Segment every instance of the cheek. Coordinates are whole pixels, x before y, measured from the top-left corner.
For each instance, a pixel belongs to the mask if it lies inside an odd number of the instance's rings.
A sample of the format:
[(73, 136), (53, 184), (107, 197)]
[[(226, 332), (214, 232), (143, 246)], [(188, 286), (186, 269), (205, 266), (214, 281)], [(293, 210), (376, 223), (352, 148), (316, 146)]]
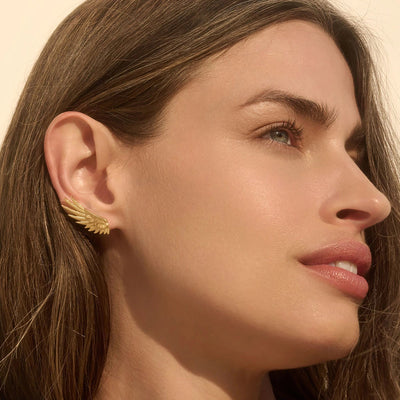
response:
[[(300, 269), (292, 253), (318, 230), (317, 211), (309, 206), (312, 202), (310, 191), (304, 189), (309, 178), (291, 163), (275, 157), (266, 158), (265, 153), (249, 151), (222, 142), (206, 149), (197, 146), (195, 151), (170, 154), (165, 150), (153, 159), (158, 161), (148, 164), (136, 196), (138, 200), (130, 224), (134, 230), (131, 234), (133, 248), (140, 254), (146, 280), (146, 295), (162, 305), (156, 307), (172, 309), (181, 326), (185, 326), (185, 315), (196, 315), (196, 331), (210, 332), (210, 325), (216, 328), (216, 343), (225, 343), (228, 351), (250, 336), (254, 338), (255, 358), (264, 342), (286, 343), (287, 358), (296, 363), (293, 353), (301, 342), (303, 346), (319, 343), (316, 354), (308, 353), (315, 358), (327, 343), (331, 344), (344, 332), (338, 332), (350, 318), (355, 321), (355, 307), (342, 309), (343, 304), (338, 306), (338, 318), (334, 321), (326, 315), (332, 303), (321, 296), (321, 288), (314, 286)], [(355, 330), (351, 330), (352, 337), (345, 339), (353, 343)], [(283, 357), (280, 347), (278, 358)], [(348, 349), (348, 342), (342, 348)]]
[(304, 189), (305, 176), (299, 176), (299, 167), (282, 156), (269, 155), (267, 149), (257, 148), (250, 144), (220, 140), (200, 142), (182, 142), (163, 146), (146, 165), (143, 181), (138, 186), (141, 192), (136, 195), (138, 203), (132, 216), (136, 243), (145, 252), (150, 272), (154, 267), (154, 279), (171, 281), (177, 279), (173, 284), (186, 286), (187, 290), (202, 292), (206, 296), (221, 292), (221, 288), (225, 287), (225, 293), (234, 293), (250, 300), (249, 292), (258, 286), (264, 295), (267, 285), (275, 286), (285, 271), (284, 264), (290, 260), (289, 254), (294, 242), (312, 227), (310, 203), (309, 192)]
[[(218, 279), (236, 281), (238, 289), (247, 290), (246, 281), (253, 283), (245, 269), (250, 267), (264, 271), (267, 263), (273, 265), (285, 258), (296, 227), (301, 226), (300, 219), (306, 218), (304, 212), (309, 202), (301, 188), (302, 184), (285, 162), (265, 158), (267, 152), (255, 152), (253, 147), (222, 141), (217, 142), (199, 143), (166, 146), (147, 163), (143, 179), (138, 186), (140, 191), (135, 195), (137, 202), (131, 225), (137, 230), (135, 240), (140, 239), (143, 251), (151, 250), (150, 259), (152, 265), (161, 265), (166, 277), (179, 277), (182, 284), (187, 281), (189, 286), (196, 282), (200, 287), (207, 282), (206, 288), (217, 284)], [(159, 277), (159, 266), (154, 273)]]
[[(278, 161), (272, 157), (268, 160), (265, 155), (256, 157), (254, 151), (245, 152), (239, 147), (230, 146), (223, 142), (203, 150), (196, 145), (196, 151), (184, 151), (168, 156), (166, 152), (154, 165), (147, 169), (149, 175), (140, 187), (144, 190), (140, 195), (143, 207), (138, 216), (143, 219), (143, 225), (151, 225), (147, 230), (153, 234), (164, 234), (163, 241), (155, 241), (160, 245), (171, 240), (175, 243), (174, 252), (178, 250), (177, 246), (184, 246), (185, 254), (192, 255), (198, 245), (209, 247), (230, 248), (230, 252), (243, 251), (247, 256), (250, 249), (257, 254), (261, 249), (264, 256), (269, 248), (273, 250), (287, 246), (287, 241), (294, 232), (294, 227), (302, 226), (302, 222), (310, 211), (308, 192), (304, 190), (304, 177), (296, 176), (286, 162)], [(218, 254), (214, 248), (214, 257)]]

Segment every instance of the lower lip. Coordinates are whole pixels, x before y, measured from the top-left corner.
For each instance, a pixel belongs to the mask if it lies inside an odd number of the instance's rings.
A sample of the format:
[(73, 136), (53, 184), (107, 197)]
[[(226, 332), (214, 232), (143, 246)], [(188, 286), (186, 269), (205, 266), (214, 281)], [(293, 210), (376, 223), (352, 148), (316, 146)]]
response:
[(340, 290), (344, 293), (352, 297), (359, 299), (364, 299), (369, 291), (368, 283), (364, 277), (360, 276), (338, 267), (334, 267), (329, 265), (306, 265), (302, 264), (308, 269), (314, 272), (323, 278), (329, 283), (333, 286)]

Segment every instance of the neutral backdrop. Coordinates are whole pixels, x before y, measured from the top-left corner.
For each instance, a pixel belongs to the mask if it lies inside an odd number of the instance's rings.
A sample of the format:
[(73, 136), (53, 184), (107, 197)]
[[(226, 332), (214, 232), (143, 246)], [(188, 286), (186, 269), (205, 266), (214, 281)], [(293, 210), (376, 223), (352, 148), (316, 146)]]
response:
[[(42, 48), (52, 32), (66, 15), (82, 2), (82, 0), (16, 0), (3, 5), (0, 15), (0, 85), (1, 89), (0, 102), (0, 143), (6, 131), (18, 99), (29, 73)], [(369, 27), (375, 35), (377, 44), (379, 64), (385, 79), (385, 84), (388, 88), (390, 94), (387, 101), (391, 117), (396, 128), (400, 125), (400, 11), (400, 0), (332, 0), (338, 5)]]

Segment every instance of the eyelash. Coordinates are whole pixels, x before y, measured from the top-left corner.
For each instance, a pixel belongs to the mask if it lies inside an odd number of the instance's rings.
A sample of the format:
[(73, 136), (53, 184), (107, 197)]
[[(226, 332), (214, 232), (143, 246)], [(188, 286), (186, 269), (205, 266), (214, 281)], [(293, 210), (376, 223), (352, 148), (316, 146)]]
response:
[[(280, 146), (286, 150), (291, 150), (291, 147), (302, 149), (303, 145), (303, 128), (297, 125), (294, 120), (283, 121), (274, 123), (268, 126), (263, 129), (263, 133), (259, 137), (264, 140), (265, 140), (270, 144), (272, 144)], [(278, 141), (273, 140), (270, 138), (265, 139), (264, 137), (270, 135), (271, 133), (280, 129), (284, 130), (291, 135), (290, 140), (294, 139), (295, 144), (285, 144)], [(356, 165), (363, 171), (365, 170), (364, 163), (365, 161), (362, 153), (357, 159), (353, 159)]]
[(303, 132), (303, 128), (298, 126), (294, 120), (288, 120), (284, 121), (278, 122), (264, 128), (263, 132), (260, 136), (261, 139), (264, 139), (264, 137), (269, 135), (274, 132), (281, 130), (285, 131), (289, 134), (289, 138), (292, 143), (290, 144), (286, 144), (272, 139), (267, 137), (267, 142), (276, 144), (279, 146), (285, 146), (289, 150), (290, 147), (302, 148)]

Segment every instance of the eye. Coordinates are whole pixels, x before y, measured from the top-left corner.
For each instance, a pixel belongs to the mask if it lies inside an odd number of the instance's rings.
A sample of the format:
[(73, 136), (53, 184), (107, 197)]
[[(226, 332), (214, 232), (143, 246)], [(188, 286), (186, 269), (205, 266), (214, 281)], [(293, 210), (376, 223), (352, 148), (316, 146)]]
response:
[(264, 128), (262, 133), (261, 138), (266, 139), (270, 142), (276, 143), (280, 145), (292, 147), (300, 147), (302, 142), (303, 134), (303, 130), (300, 126), (299, 128), (294, 121), (281, 121), (283, 122), (278, 122)]
[(269, 133), (269, 135), (272, 140), (280, 142), (288, 145), (292, 145), (290, 137), (290, 134), (286, 131), (282, 129), (275, 129)]

